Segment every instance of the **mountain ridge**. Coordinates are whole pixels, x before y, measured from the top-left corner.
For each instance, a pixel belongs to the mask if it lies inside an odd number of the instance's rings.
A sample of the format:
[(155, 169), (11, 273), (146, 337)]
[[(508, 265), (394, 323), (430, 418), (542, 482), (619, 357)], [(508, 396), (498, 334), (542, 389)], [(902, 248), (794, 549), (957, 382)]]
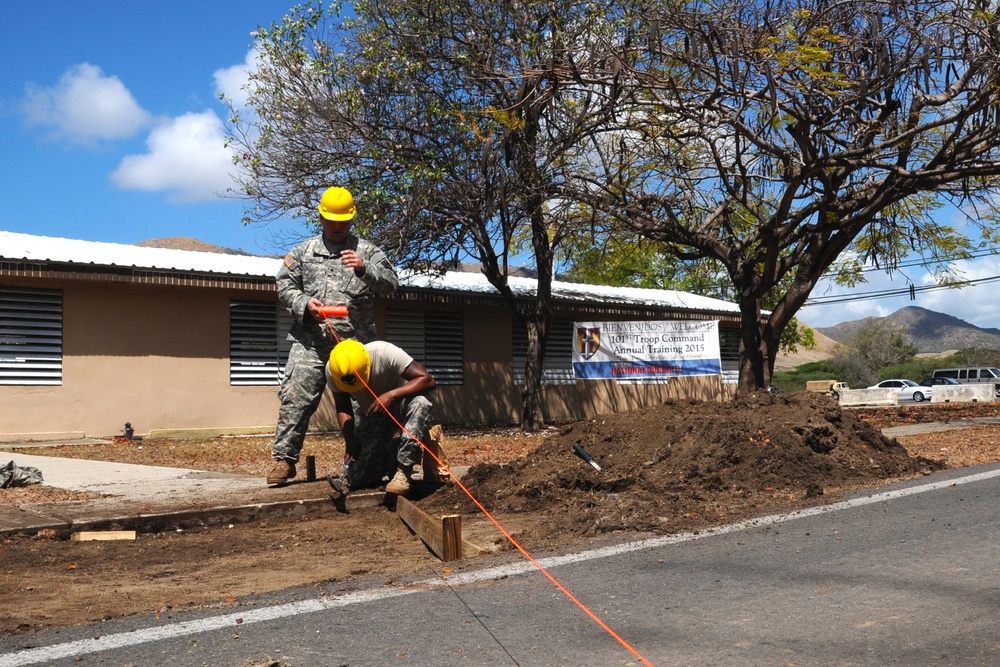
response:
[(865, 325), (876, 320), (886, 320), (904, 330), (908, 338), (917, 348), (918, 353), (938, 353), (976, 347), (981, 348), (1000, 349), (1000, 329), (979, 327), (953, 316), (915, 306), (907, 306), (883, 318), (871, 317), (844, 322), (828, 327), (814, 327), (814, 330), (844, 345)]

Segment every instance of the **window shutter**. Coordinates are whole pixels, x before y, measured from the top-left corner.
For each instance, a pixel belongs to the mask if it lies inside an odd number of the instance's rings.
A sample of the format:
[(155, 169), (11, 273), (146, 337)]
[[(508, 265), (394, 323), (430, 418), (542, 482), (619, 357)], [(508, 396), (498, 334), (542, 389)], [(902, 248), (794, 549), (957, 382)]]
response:
[(723, 328), (719, 327), (720, 349), (720, 356), (722, 375), (722, 383), (727, 384), (738, 384), (739, 380), (739, 359), (740, 331), (736, 329)]
[(0, 385), (62, 385), (62, 342), (63, 304), (61, 291), (26, 288), (0, 287)]
[[(572, 362), (573, 336), (573, 319), (554, 318), (549, 326), (549, 334), (545, 349), (542, 373), (542, 384), (554, 385), (575, 383)], [(513, 372), (515, 383), (523, 386), (525, 382), (525, 365), (527, 361), (528, 347), (527, 327), (524, 320), (515, 315), (513, 326)]]
[(464, 351), (463, 314), (459, 311), (425, 312), (424, 335), (425, 365), (438, 382), (443, 385), (462, 385), (464, 381)]
[(463, 313), (459, 311), (422, 311), (389, 309), (386, 314), (386, 340), (398, 346), (426, 367), (440, 385), (464, 385), (464, 336)]
[(386, 340), (405, 350), (410, 356), (426, 365), (424, 342), (425, 337), (424, 330), (424, 312), (412, 310), (387, 310), (386, 317)]
[(284, 336), (291, 324), (291, 315), (282, 307), (272, 302), (261, 302), (232, 300), (230, 304), (230, 385), (280, 385), (291, 344)]

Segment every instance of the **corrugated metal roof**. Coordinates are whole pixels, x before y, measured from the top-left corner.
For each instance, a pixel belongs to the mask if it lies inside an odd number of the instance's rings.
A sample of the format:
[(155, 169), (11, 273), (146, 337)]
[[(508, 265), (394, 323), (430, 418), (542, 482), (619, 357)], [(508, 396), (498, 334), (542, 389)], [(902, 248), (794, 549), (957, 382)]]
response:
[(114, 267), (133, 267), (137, 268), (255, 276), (275, 276), (281, 264), (281, 260), (273, 258), (136, 246), (132, 245), (88, 241), (5, 232), (0, 232), (0, 258), (15, 261), (23, 260)]
[[(552, 281), (552, 295), (558, 299), (586, 302), (596, 301), (607, 304), (645, 305), (692, 310), (735, 313), (739, 312), (738, 305), (726, 301), (673, 290), (663, 290), (592, 285)], [(414, 274), (401, 275), (401, 281), (411, 287), (497, 294), (496, 290), (481, 273), (449, 272), (442, 277)], [(515, 295), (528, 297), (535, 296), (537, 280), (520, 277), (508, 277), (508, 283)]]
[[(281, 260), (275, 258), (159, 248), (59, 238), (0, 231), (0, 260), (19, 261), (37, 261), (94, 266), (118, 267), (259, 277), (274, 277), (280, 268)], [(735, 313), (740, 312), (737, 305), (726, 301), (673, 290), (614, 287), (553, 281), (552, 290), (554, 298), (584, 302), (596, 301), (607, 304), (644, 305), (704, 311)], [(442, 276), (400, 272), (401, 286), (470, 293), (497, 294), (496, 290), (481, 273), (449, 272)], [(537, 280), (520, 277), (509, 277), (508, 282), (515, 295), (527, 297), (535, 296)]]

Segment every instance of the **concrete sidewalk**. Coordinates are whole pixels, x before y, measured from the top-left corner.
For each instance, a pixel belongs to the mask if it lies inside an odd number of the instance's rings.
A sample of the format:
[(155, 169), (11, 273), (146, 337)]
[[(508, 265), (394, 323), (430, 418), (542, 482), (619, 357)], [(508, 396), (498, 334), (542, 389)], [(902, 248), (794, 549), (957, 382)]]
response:
[(305, 481), (304, 474), (286, 486), (268, 487), (263, 478), (214, 472), (14, 453), (0, 449), (0, 466), (12, 460), (19, 467), (29, 466), (41, 470), (45, 486), (100, 495), (90, 499), (13, 506), (0, 504), (0, 535), (18, 533), (34, 534), (45, 528), (67, 533), (89, 530), (134, 530), (146, 532), (242, 522), (273, 516), (290, 516), (318, 512), (333, 512), (377, 505), (385, 500), (381, 490), (360, 491), (336, 502), (329, 496), (330, 486), (321, 475), (313, 482)]
[(1000, 424), (1000, 417), (983, 417), (979, 418), (966, 418), (945, 422), (932, 422), (899, 426), (883, 429), (882, 433), (888, 437), (898, 437), (923, 433), (942, 432), (978, 426)]

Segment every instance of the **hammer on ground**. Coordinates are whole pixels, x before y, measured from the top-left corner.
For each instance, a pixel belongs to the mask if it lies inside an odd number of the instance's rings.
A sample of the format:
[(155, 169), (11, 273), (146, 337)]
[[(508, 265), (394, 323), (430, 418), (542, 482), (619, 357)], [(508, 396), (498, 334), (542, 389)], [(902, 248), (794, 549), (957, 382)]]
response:
[(583, 459), (587, 463), (593, 467), (596, 471), (600, 472), (603, 470), (590, 454), (585, 450), (580, 441), (578, 441), (573, 445), (574, 453)]

